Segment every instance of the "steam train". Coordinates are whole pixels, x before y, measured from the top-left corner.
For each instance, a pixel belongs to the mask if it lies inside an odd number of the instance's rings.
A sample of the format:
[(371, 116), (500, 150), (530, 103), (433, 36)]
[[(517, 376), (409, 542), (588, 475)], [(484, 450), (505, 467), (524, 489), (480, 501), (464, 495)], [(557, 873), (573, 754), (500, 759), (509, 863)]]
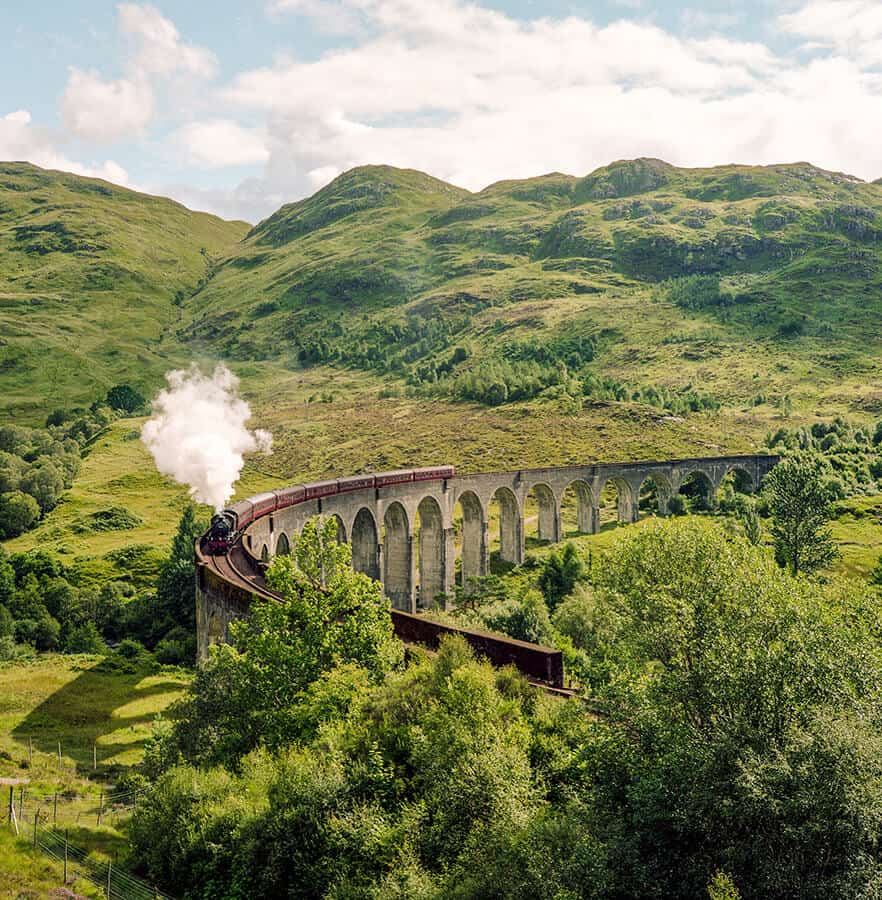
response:
[(453, 466), (434, 467), (387, 472), (374, 475), (359, 475), (330, 480), (290, 486), (257, 495), (240, 501), (212, 517), (210, 528), (202, 539), (203, 552), (220, 555), (226, 554), (239, 538), (243, 530), (256, 519), (279, 510), (305, 502), (354, 491), (367, 490), (377, 490), (394, 485), (418, 482), (446, 480), (454, 476), (455, 470)]

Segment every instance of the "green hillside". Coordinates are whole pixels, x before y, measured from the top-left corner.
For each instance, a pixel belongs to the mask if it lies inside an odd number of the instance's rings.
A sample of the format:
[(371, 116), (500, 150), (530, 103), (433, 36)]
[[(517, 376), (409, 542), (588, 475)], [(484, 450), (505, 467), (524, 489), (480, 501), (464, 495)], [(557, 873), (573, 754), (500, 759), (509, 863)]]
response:
[(0, 409), (17, 420), (40, 420), (50, 409), (91, 401), (122, 378), (151, 393), (168, 367), (194, 359), (225, 359), (237, 365), (256, 394), (269, 383), (291, 384), (286, 373), (316, 369), (305, 381), (313, 387), (329, 380), (325, 366), (370, 374), (362, 387), (446, 400), (474, 399), (486, 404), (574, 394), (589, 400), (647, 402), (670, 411), (787, 402), (797, 410), (875, 413), (882, 405), (877, 362), (882, 346), (882, 303), (879, 299), (882, 187), (804, 164), (683, 170), (654, 159), (616, 162), (581, 179), (558, 174), (498, 183), (474, 194), (411, 170), (367, 166), (346, 173), (308, 199), (287, 205), (252, 229), (109, 184), (21, 164), (0, 164)]
[(655, 160), (616, 162), (582, 179), (555, 174), (518, 182), (501, 182), (473, 195), (413, 172), (373, 166), (348, 172), (307, 200), (285, 207), (252, 230), (218, 266), (213, 278), (186, 302), (180, 338), (196, 352), (210, 349), (232, 359), (278, 361), (290, 369), (327, 362), (395, 376), (438, 396), (457, 396), (456, 378), (483, 357), (544, 362), (530, 342), (556, 347), (578, 336), (590, 345), (570, 366), (635, 387), (697, 388), (726, 405), (789, 395), (797, 405), (822, 400), (838, 408), (874, 411), (882, 396), (875, 385), (882, 307), (879, 297), (882, 187), (804, 164), (686, 170)]
[(120, 379), (152, 389), (171, 361), (183, 360), (173, 336), (180, 305), (210, 274), (213, 260), (242, 236), (248, 226), (190, 210), (170, 200), (145, 195), (98, 180), (39, 169), (26, 163), (0, 163), (0, 418), (40, 422), (52, 408), (92, 402)]

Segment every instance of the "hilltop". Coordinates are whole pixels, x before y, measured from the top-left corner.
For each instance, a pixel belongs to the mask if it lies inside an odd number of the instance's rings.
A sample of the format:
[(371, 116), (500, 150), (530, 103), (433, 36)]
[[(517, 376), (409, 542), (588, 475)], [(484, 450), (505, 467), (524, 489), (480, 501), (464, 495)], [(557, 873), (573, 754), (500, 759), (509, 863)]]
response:
[(210, 276), (214, 258), (230, 249), (247, 231), (248, 225), (192, 211), (171, 200), (142, 194), (100, 180), (41, 169), (26, 163), (0, 163), (0, 417), (40, 422), (51, 408), (90, 403), (121, 379), (152, 389), (171, 363), (185, 359), (169, 330), (176, 324), (182, 303)]

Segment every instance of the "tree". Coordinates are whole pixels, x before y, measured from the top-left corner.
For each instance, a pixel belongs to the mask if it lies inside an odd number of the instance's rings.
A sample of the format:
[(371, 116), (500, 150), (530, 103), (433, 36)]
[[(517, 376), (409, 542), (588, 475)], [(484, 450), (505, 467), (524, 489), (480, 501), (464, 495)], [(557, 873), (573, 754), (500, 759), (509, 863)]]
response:
[(15, 590), (15, 571), (9, 561), (5, 551), (0, 546), (0, 606), (8, 606), (12, 600)]
[(830, 565), (838, 555), (828, 523), (832, 514), (829, 491), (824, 483), (820, 461), (803, 452), (783, 460), (766, 477), (764, 488), (772, 518), (771, 531), (774, 539), (776, 558), (782, 566), (788, 567), (792, 574), (810, 573)]
[(159, 572), (156, 591), (156, 603), (149, 626), (149, 633), (143, 636), (150, 646), (174, 629), (179, 629), (192, 639), (191, 655), (195, 655), (195, 632), (196, 628), (194, 592), (195, 576), (195, 542), (208, 526), (205, 519), (198, 515), (195, 506), (190, 502), (182, 511), (177, 530), (172, 540), (169, 555)]
[(722, 868), (746, 896), (869, 897), (880, 873), (877, 851), (882, 822), (876, 812), (882, 764), (882, 740), (874, 723), (882, 710), (882, 665), (877, 638), (877, 598), (853, 581), (820, 583), (781, 572), (762, 552), (713, 523), (694, 519), (659, 523), (622, 542), (594, 574), (597, 601), (608, 608), (611, 625), (606, 653), (612, 667), (607, 684), (596, 688), (606, 713), (604, 730), (586, 745), (585, 767), (595, 773), (596, 821), (613, 842), (609, 849), (620, 879), (613, 896), (701, 897), (711, 872)]
[(74, 653), (99, 654), (107, 649), (93, 621), (88, 621), (83, 624), (71, 629), (64, 641), (64, 648), (67, 653)]
[(755, 500), (739, 497), (736, 502), (736, 513), (747, 541), (756, 547), (762, 542), (763, 534), (761, 521)]
[(53, 509), (57, 504), (59, 498), (65, 487), (65, 479), (63, 471), (51, 460), (42, 457), (37, 463), (29, 468), (22, 477), (20, 486), (23, 491), (31, 495), (38, 503), (41, 511), (45, 513)]
[(249, 620), (232, 625), (232, 646), (214, 647), (210, 660), (200, 668), (176, 732), (186, 758), (199, 761), (234, 761), (260, 743), (276, 749), (299, 736), (302, 725), (295, 707), (309, 694), (311, 686), (343, 665), (354, 664), (376, 681), (403, 660), (403, 647), (393, 634), (389, 603), (378, 583), (351, 568), (351, 548), (338, 543), (335, 519), (307, 521), (289, 556), (276, 557), (267, 574), (268, 585), (283, 595), (283, 601), (254, 602)]
[(483, 615), (484, 622), (490, 629), (504, 633), (515, 639), (536, 643), (550, 643), (552, 631), (548, 608), (541, 595), (536, 590), (526, 590), (488, 609)]
[(135, 412), (143, 407), (146, 403), (145, 399), (137, 390), (126, 384), (113, 386), (107, 393), (106, 400), (108, 405), (113, 409), (131, 413)]
[(565, 597), (571, 593), (576, 584), (583, 576), (583, 564), (574, 545), (568, 542), (560, 552), (553, 550), (546, 559), (538, 580), (538, 585), (544, 596), (549, 609), (553, 611)]
[(10, 538), (15, 537), (31, 529), (40, 518), (40, 509), (36, 500), (28, 494), (18, 491), (0, 494), (0, 538)]

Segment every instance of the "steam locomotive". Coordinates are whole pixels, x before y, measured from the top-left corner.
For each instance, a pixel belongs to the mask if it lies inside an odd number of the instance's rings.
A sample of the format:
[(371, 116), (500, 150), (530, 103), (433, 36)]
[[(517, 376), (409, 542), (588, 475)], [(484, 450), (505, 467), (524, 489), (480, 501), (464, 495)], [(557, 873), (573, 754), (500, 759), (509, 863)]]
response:
[(215, 555), (225, 555), (239, 538), (242, 531), (256, 519), (273, 512), (304, 502), (358, 490), (378, 489), (399, 484), (450, 479), (456, 472), (452, 465), (408, 470), (401, 470), (373, 475), (357, 475), (338, 479), (291, 486), (260, 494), (240, 501), (213, 516), (210, 527), (201, 541), (204, 552)]

